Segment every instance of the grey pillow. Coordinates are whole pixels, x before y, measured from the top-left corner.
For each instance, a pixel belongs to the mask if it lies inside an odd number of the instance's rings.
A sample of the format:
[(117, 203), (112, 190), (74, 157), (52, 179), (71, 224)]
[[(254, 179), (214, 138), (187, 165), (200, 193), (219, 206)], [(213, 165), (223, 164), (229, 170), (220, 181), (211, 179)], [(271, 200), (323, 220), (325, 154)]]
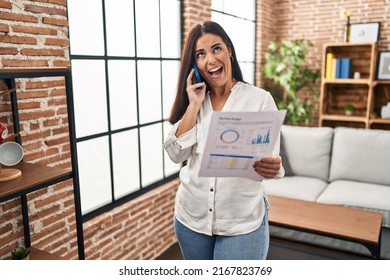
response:
[(370, 129), (338, 127), (335, 131), (330, 174), (330, 181), (341, 179), (353, 180), (371, 183), (382, 184), (390, 186), (390, 131), (375, 129)]
[(296, 175), (313, 177), (328, 181), (329, 170), (331, 150), (332, 145), (333, 129), (328, 127), (304, 127), (283, 125), (281, 131), (281, 155), (284, 167), (286, 171), (286, 176), (292, 175)]

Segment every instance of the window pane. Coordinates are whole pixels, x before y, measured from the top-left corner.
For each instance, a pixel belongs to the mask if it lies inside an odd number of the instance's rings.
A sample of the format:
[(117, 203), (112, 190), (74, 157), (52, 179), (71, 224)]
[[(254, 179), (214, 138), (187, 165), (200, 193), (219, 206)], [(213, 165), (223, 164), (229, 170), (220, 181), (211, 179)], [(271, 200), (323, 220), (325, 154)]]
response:
[(163, 179), (163, 164), (162, 153), (163, 155), (162, 146), (162, 124), (161, 123), (149, 126), (140, 128), (140, 135), (141, 143), (140, 141), (141, 151), (141, 159), (142, 181), (142, 185), (145, 186), (153, 183)]
[(137, 102), (136, 95), (135, 62), (132, 61), (109, 60), (108, 65), (109, 86), (110, 102), (111, 130), (137, 125)]
[[(239, 61), (254, 61), (255, 49), (255, 38), (254, 23), (229, 16), (224, 16), (224, 24), (223, 26), (230, 37), (233, 43), (236, 50), (237, 57)], [(242, 31), (245, 30), (245, 32)]]
[(162, 52), (162, 57), (166, 57), (179, 58), (181, 49), (180, 42), (180, 1), (174, 0), (160, 0), (161, 14), (161, 30)]
[(135, 52), (134, 37), (134, 18), (133, 1), (125, 0), (116, 0), (114, 1), (105, 1), (106, 26), (107, 40), (107, 51), (108, 55), (115, 56), (134, 56)]
[(91, 140), (77, 143), (80, 186), (82, 211), (84, 214), (93, 210), (101, 206), (111, 202), (110, 164), (108, 144), (108, 137), (102, 137)]
[(76, 1), (68, 0), (71, 35), (71, 54), (76, 132), (79, 150), (80, 174), (83, 182), (81, 186), (83, 197), (83, 215), (103, 206), (111, 204), (116, 200), (133, 193), (139, 192), (142, 188), (160, 181), (178, 172), (181, 166), (172, 162), (162, 149), (162, 144), (164, 137), (164, 118), (168, 118), (175, 98), (181, 49), (181, 0), (117, 0), (113, 1), (91, 0)]
[(224, 12), (230, 14), (234, 15), (251, 20), (255, 20), (255, 8), (256, 10), (255, 0), (239, 0), (241, 1), (233, 0), (224, 0), (223, 3), (224, 8)]
[(171, 110), (176, 94), (177, 82), (179, 70), (179, 62), (177, 61), (163, 61), (162, 64), (162, 71), (163, 80), (162, 78), (163, 88), (163, 110), (164, 118), (168, 118), (170, 115)]
[(77, 0), (68, 0), (67, 5), (69, 22), (70, 48), (72, 54), (85, 55), (103, 55), (104, 53), (103, 24), (102, 7), (102, 0), (85, 0), (81, 1)]
[(115, 193), (115, 198), (117, 199), (123, 196), (131, 193), (140, 189), (139, 170), (138, 141), (138, 129), (133, 130), (115, 134), (112, 135), (113, 162), (113, 166)]
[(245, 81), (249, 83), (254, 84), (254, 72), (255, 74), (254, 63), (252, 62), (248, 63), (239, 63), (242, 71), (244, 81)]
[(138, 61), (138, 89), (139, 99), (140, 121), (141, 124), (144, 123), (152, 122), (157, 120), (161, 120), (161, 86), (160, 61)]
[(135, 0), (136, 18), (136, 24), (137, 34), (136, 38), (137, 42), (137, 56), (142, 57), (160, 57), (160, 45), (159, 22), (159, 17), (158, 0)]
[(211, 7), (214, 10), (223, 11), (223, 0), (212, 0)]
[[(180, 171), (181, 165), (182, 164), (177, 164), (172, 161), (169, 157), (165, 150), (164, 151), (164, 156), (165, 172), (165, 176), (169, 176), (174, 174)], [(170, 123), (166, 122), (164, 122), (164, 140), (167, 137), (170, 130), (172, 126)]]
[(74, 101), (76, 124), (76, 133), (77, 137), (81, 137), (102, 132), (106, 132), (108, 128), (107, 113), (106, 90), (104, 60), (72, 60), (72, 73)]
[[(222, 26), (223, 27), (225, 26), (224, 21), (223, 23), (224, 18), (223, 14), (218, 12), (212, 12), (212, 20), (216, 22)], [(228, 34), (229, 36), (230, 38), (230, 34)]]

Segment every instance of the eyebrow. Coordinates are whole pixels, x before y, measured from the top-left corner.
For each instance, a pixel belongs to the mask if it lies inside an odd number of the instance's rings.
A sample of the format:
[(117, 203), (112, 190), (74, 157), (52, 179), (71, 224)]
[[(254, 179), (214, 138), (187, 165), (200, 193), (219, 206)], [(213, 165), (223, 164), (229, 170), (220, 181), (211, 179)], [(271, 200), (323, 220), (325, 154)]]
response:
[[(220, 42), (216, 43), (215, 43), (210, 47), (212, 48), (216, 48), (214, 47), (219, 46), (223, 44)], [(204, 51), (204, 49), (197, 49), (199, 50), (195, 50), (195, 54), (199, 53), (200, 52)]]

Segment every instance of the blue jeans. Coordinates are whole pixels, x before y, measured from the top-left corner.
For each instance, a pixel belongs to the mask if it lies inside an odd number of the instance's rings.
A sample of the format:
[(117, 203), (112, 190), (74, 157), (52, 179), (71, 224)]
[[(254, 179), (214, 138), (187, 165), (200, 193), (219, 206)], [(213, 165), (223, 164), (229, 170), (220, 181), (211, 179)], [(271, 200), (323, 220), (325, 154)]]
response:
[(225, 236), (215, 235), (211, 236), (195, 232), (185, 226), (175, 218), (174, 223), (176, 234), (181, 251), (185, 260), (265, 260), (267, 256), (269, 247), (269, 235), (268, 214), (267, 211), (260, 227), (254, 231), (249, 233), (235, 236)]

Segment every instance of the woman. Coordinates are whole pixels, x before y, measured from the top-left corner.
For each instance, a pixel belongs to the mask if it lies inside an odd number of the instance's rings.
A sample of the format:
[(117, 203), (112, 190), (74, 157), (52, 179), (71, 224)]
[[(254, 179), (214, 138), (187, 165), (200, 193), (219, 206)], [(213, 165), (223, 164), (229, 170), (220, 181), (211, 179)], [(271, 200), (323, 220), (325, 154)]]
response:
[[(210, 117), (213, 111), (258, 111), (277, 110), (274, 101), (269, 93), (244, 82), (232, 42), (221, 26), (214, 22), (209, 21), (197, 25), (189, 32), (183, 48), (177, 93), (169, 121), (173, 126), (165, 142), (164, 146), (171, 159), (177, 163), (188, 162), (180, 171), (181, 184), (176, 195), (174, 224), (177, 237), (184, 259), (265, 259), (268, 253), (269, 239), (267, 212), (267, 203), (262, 182), (243, 178), (207, 178), (198, 176), (204, 145), (204, 135), (208, 132)], [(283, 177), (284, 172), (279, 155), (279, 139), (272, 156), (256, 161), (253, 167), (257, 173), (267, 179)], [(203, 82), (195, 82), (193, 63), (199, 70)]]

